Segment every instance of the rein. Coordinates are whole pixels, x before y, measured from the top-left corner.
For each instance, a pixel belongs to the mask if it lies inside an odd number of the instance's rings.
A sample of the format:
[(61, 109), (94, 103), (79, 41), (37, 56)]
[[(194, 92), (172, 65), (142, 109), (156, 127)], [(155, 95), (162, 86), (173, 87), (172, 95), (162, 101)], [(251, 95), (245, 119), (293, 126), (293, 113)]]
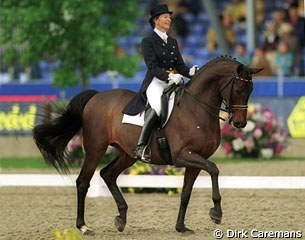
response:
[(206, 111), (211, 115), (220, 119), (223, 121), (225, 121), (225, 119), (221, 117), (220, 116), (215, 114), (206, 108), (206, 106), (216, 109), (220, 111), (228, 112), (227, 110), (220, 107), (218, 107), (214, 106), (202, 101), (191, 93), (190, 90), (189, 90), (183, 86), (183, 91), (187, 93), (188, 95), (192, 97), (194, 101), (195, 101)]
[(219, 107), (214, 106), (208, 103), (204, 102), (200, 99), (192, 94), (191, 91), (186, 88), (184, 84), (179, 85), (178, 90), (178, 97), (177, 106), (179, 103), (180, 99), (185, 91), (189, 96), (190, 96), (206, 111), (213, 116), (214, 116), (222, 120), (222, 121), (226, 121), (227, 120), (223, 118), (218, 115), (215, 114), (206, 108), (206, 106), (216, 109), (220, 111), (226, 112), (230, 114), (232, 113), (232, 110), (247, 110), (248, 106), (249, 105), (232, 105), (230, 104), (232, 96), (233, 87), (234, 85), (234, 81), (237, 80), (243, 81), (247, 83), (252, 83), (252, 79), (249, 80), (244, 78), (239, 77), (236, 73), (235, 73), (229, 81), (221, 88), (220, 92), (221, 92), (231, 83), (232, 83), (230, 93), (230, 101), (228, 105), (224, 100), (222, 102), (225, 106), (225, 108)]

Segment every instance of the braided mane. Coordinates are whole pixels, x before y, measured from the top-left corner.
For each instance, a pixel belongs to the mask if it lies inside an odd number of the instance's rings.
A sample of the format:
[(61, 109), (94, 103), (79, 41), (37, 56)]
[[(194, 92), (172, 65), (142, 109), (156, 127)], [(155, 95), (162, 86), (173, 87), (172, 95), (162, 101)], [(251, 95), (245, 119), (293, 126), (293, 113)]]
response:
[(201, 67), (200, 68), (192, 78), (186, 85), (187, 86), (193, 82), (197, 77), (197, 76), (201, 74), (202, 70), (203, 71), (212, 64), (214, 64), (221, 61), (225, 61), (229, 62), (230, 61), (237, 62), (236, 58), (231, 57), (233, 56), (224, 55), (220, 55), (222, 56), (218, 56), (214, 58), (205, 64)]

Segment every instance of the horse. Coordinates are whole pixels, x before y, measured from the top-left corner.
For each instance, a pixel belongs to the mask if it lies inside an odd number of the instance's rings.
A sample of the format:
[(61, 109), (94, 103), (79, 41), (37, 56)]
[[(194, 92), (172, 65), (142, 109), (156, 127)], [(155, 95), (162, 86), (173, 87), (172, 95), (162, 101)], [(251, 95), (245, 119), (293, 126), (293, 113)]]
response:
[[(214, 205), (209, 211), (210, 219), (220, 225), (222, 217), (221, 198), (218, 181), (219, 169), (209, 158), (217, 149), (220, 143), (221, 136), (219, 114), (224, 104), (228, 115), (228, 120), (237, 128), (245, 128), (247, 121), (247, 108), (248, 100), (253, 89), (252, 75), (263, 70), (258, 68), (251, 68), (228, 56), (220, 56), (210, 61), (200, 68), (192, 79), (184, 85), (184, 90), (178, 105), (175, 106), (169, 119), (163, 130), (169, 142), (173, 166), (185, 168), (183, 185), (178, 216), (175, 227), (176, 231), (184, 233), (193, 233), (194, 231), (185, 226), (185, 217), (194, 182), (202, 169), (211, 176), (212, 190), (212, 198)], [(34, 141), (47, 163), (52, 164), (60, 174), (69, 174), (69, 169), (67, 145), (72, 137), (82, 130), (85, 156), (79, 175), (76, 180), (77, 194), (77, 210), (76, 227), (84, 234), (94, 234), (94, 230), (87, 226), (84, 218), (85, 200), (91, 179), (108, 146), (113, 146), (119, 150), (119, 155), (105, 167), (100, 170), (100, 175), (109, 189), (117, 205), (118, 214), (115, 218), (115, 226), (121, 233), (126, 226), (128, 206), (116, 182), (118, 176), (126, 169), (136, 163), (133, 153), (142, 127), (122, 123), (122, 109), (136, 93), (126, 89), (115, 89), (107, 91), (85, 90), (74, 96), (64, 111), (58, 116), (50, 121), (36, 125), (32, 132)], [(157, 134), (154, 130), (150, 146), (152, 155), (150, 164), (168, 165), (159, 152), (155, 138)]]

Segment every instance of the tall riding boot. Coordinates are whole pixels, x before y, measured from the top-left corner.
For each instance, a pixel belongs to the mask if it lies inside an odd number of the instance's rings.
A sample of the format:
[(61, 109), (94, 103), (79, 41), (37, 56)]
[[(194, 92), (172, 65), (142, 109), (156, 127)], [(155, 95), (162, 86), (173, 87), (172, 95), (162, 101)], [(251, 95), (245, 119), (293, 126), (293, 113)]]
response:
[(139, 160), (146, 162), (150, 162), (150, 158), (151, 158), (150, 154), (145, 154), (145, 151), (147, 147), (150, 137), (154, 128), (156, 122), (158, 118), (158, 116), (155, 111), (155, 110), (152, 109), (148, 114), (147, 118), (145, 120), (138, 142), (135, 152), (134, 151), (135, 157), (138, 161)]

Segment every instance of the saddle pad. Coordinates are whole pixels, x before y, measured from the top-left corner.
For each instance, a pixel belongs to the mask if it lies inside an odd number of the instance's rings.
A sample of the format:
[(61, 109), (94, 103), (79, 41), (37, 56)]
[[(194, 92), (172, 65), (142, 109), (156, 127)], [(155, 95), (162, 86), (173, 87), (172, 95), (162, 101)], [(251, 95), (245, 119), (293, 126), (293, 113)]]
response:
[[(144, 112), (142, 112), (138, 114), (133, 116), (125, 114), (123, 116), (122, 123), (130, 124), (139, 126), (143, 127), (144, 123)], [(170, 117), (174, 106), (175, 98), (175, 92), (174, 92), (170, 95), (168, 103), (168, 115), (164, 124), (162, 127), (164, 127), (168, 121)]]

